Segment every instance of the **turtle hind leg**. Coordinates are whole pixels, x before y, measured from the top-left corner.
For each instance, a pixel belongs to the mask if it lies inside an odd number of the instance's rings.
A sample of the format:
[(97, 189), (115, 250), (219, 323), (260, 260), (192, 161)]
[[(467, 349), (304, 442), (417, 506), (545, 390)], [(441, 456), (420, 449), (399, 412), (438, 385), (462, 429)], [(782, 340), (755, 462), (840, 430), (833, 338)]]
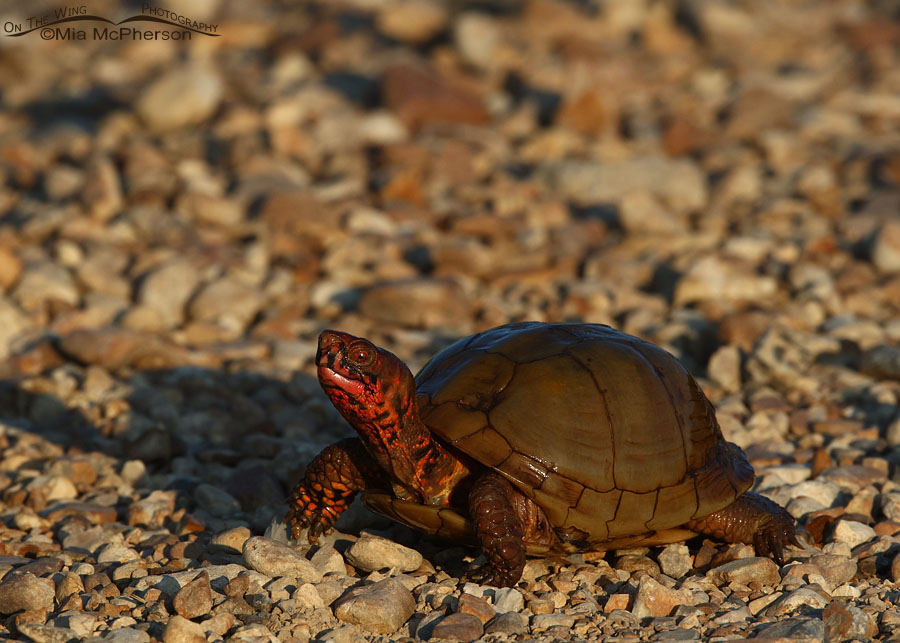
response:
[(505, 478), (493, 473), (487, 473), (474, 482), (469, 494), (469, 511), (476, 533), (488, 562), (473, 574), (472, 578), (480, 583), (502, 587), (515, 585), (521, 577), (525, 566), (526, 550), (522, 526), (515, 509), (513, 497), (516, 492), (512, 486)]
[(732, 543), (741, 542), (753, 545), (758, 555), (771, 557), (780, 565), (784, 565), (783, 552), (787, 545), (801, 546), (797, 538), (795, 521), (791, 515), (778, 504), (758, 494), (747, 492), (742, 495), (726, 508), (701, 518), (690, 521), (684, 526), (688, 529)]

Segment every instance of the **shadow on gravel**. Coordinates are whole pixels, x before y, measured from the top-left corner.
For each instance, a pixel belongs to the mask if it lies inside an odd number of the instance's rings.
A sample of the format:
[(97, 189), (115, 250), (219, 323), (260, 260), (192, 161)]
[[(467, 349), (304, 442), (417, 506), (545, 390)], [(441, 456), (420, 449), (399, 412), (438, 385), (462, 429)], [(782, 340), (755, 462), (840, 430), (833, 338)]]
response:
[[(303, 473), (306, 465), (324, 446), (351, 432), (333, 410), (313, 377), (298, 372), (287, 382), (254, 372), (226, 372), (216, 368), (188, 367), (135, 371), (125, 379), (113, 378), (101, 369), (63, 366), (54, 367), (49, 374), (0, 380), (0, 421), (59, 446), (61, 455), (76, 456), (100, 453), (113, 459), (112, 468), (119, 474), (129, 461), (140, 461), (147, 470), (136, 487), (145, 490), (177, 490), (178, 506), (194, 513), (212, 530), (242, 521), (258, 532), (284, 513), (289, 491)], [(37, 448), (33, 465), (39, 469), (51, 466), (46, 460), (55, 450)], [(41, 498), (25, 498), (25, 503), (40, 511)]]

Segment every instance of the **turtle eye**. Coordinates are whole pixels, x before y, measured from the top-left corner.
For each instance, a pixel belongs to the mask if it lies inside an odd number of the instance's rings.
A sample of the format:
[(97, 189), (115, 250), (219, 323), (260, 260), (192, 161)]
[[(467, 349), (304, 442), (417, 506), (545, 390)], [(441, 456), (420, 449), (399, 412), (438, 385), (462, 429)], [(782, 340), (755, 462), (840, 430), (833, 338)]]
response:
[(351, 361), (360, 366), (369, 366), (374, 362), (375, 356), (375, 351), (373, 347), (361, 344), (349, 347), (348, 355)]

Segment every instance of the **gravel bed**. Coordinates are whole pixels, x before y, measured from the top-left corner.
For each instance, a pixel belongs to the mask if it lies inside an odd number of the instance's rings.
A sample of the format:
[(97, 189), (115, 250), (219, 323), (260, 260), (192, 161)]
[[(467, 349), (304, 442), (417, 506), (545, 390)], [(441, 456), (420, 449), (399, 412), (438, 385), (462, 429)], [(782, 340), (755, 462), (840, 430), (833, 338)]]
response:
[[(44, 642), (452, 640), (456, 641), (900, 640), (900, 12), (890, 1), (527, 1), (357, 0), (263, 4), (207, 0), (182, 9), (191, 19), (217, 25), (218, 38), (197, 34), (188, 41), (43, 40), (38, 33), (3, 38), (0, 60), (0, 603), (0, 637)], [(350, 430), (319, 389), (312, 364), (318, 332), (332, 327), (367, 337), (401, 356), (414, 370), (459, 337), (517, 320), (604, 322), (663, 346), (688, 366), (715, 405), (725, 437), (744, 448), (758, 475), (753, 489), (784, 505), (808, 534), (782, 567), (747, 547), (698, 538), (685, 544), (530, 560), (517, 587), (497, 589), (465, 580), (481, 560), (473, 550), (437, 543), (353, 506), (318, 547), (288, 542), (282, 524), (286, 497), (312, 456)], [(94, 15), (126, 17), (118, 3), (99, 0), (89, 6)], [(4, 20), (25, 21), (23, 10), (6, 7)], [(55, 5), (32, 2), (35, 16)]]

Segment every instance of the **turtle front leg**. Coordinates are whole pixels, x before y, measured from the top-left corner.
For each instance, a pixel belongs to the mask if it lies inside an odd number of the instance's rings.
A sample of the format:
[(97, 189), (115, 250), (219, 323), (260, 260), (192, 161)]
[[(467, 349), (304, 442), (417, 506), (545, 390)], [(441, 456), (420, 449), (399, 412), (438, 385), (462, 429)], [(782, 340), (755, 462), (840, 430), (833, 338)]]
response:
[(741, 542), (753, 545), (758, 555), (771, 557), (780, 565), (784, 565), (783, 550), (788, 545), (801, 546), (797, 538), (795, 521), (791, 515), (778, 504), (758, 494), (747, 492), (726, 508), (702, 518), (690, 521), (684, 526), (691, 530), (733, 543)]
[(512, 586), (521, 578), (526, 558), (526, 550), (523, 533), (523, 528), (514, 507), (514, 496), (516, 492), (511, 483), (501, 476), (493, 473), (489, 473), (482, 476), (475, 481), (469, 493), (469, 510), (477, 535), (488, 562), (472, 576), (480, 583), (502, 587)]
[(291, 534), (294, 539), (299, 539), (304, 528), (310, 528), (306, 538), (312, 544), (317, 543), (320, 535), (329, 533), (340, 514), (347, 509), (357, 492), (370, 488), (376, 488), (384, 485), (384, 475), (359, 438), (348, 438), (331, 445), (323, 450), (308, 466), (304, 477), (294, 489), (291, 495), (290, 508), (283, 521), (291, 527)]

